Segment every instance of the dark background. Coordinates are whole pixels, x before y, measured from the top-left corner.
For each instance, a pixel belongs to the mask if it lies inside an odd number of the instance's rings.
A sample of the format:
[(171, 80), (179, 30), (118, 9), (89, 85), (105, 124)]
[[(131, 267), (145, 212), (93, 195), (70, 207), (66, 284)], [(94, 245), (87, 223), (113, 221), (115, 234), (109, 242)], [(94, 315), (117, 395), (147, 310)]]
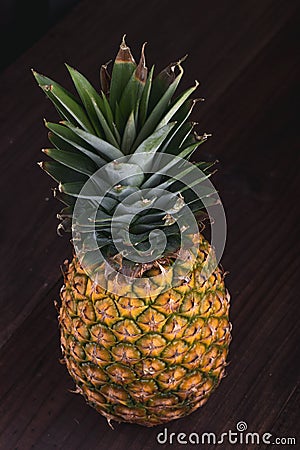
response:
[[(222, 264), (229, 271), (226, 281), (232, 297), (231, 318), (234, 326), (227, 376), (205, 406), (190, 416), (167, 425), (169, 432), (214, 432), (218, 435), (234, 429), (238, 421), (245, 420), (251, 432), (272, 433), (273, 437), (295, 437), (299, 428), (299, 284), (299, 143), (297, 99), (299, 76), (299, 5), (297, 1), (275, 0), (213, 0), (187, 1), (177, 4), (165, 0), (144, 2), (123, 0), (117, 1), (82, 0), (73, 8), (72, 1), (62, 2), (1, 1), (1, 63), (4, 68), (0, 77), (1, 218), (0, 323), (0, 449), (9, 449), (136, 449), (165, 448), (156, 443), (156, 436), (164, 427), (149, 429), (127, 424), (115, 425), (114, 431), (107, 426), (106, 420), (85, 404), (82, 398), (69, 392), (74, 386), (64, 367), (57, 362), (60, 356), (57, 319), (53, 301), (58, 298), (62, 281), (59, 266), (72, 252), (67, 236), (59, 240), (56, 234), (56, 213), (61, 206), (51, 197), (51, 182), (35, 164), (41, 157), (40, 149), (48, 145), (42, 117), (56, 121), (56, 113), (35, 84), (30, 71), (31, 66), (71, 88), (63, 63), (67, 62), (82, 71), (95, 85), (99, 86), (99, 66), (115, 56), (122, 35), (126, 32), (128, 41), (136, 57), (142, 43), (147, 40), (147, 60), (159, 69), (189, 52), (182, 89), (192, 85), (196, 77), (200, 82), (199, 96), (207, 98), (194, 113), (193, 119), (199, 121), (198, 132), (213, 132), (213, 137), (200, 149), (199, 158), (219, 158), (219, 170), (214, 179), (224, 204), (228, 223), (228, 239)], [(246, 448), (240, 445), (211, 446), (203, 448)], [(271, 448), (262, 444), (248, 448)], [(182, 448), (174, 444), (166, 448)]]
[(1, 51), (0, 70), (16, 59), (25, 49), (29, 47), (41, 37), (53, 24), (61, 19), (79, 0), (1, 0), (0, 7), (0, 46)]

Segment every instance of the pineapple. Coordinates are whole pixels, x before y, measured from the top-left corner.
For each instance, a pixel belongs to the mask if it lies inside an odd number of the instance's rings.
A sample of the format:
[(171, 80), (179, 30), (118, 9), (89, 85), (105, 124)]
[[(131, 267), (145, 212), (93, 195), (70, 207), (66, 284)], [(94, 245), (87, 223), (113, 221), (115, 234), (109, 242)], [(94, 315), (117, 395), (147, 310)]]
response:
[[(65, 265), (59, 319), (63, 359), (76, 385), (76, 391), (84, 396), (87, 402), (109, 420), (131, 422), (146, 426), (158, 425), (189, 414), (205, 403), (224, 375), (231, 328), (228, 316), (229, 296), (224, 284), (224, 273), (217, 265), (212, 248), (199, 229), (205, 216), (204, 207), (215, 203), (214, 192), (205, 182), (211, 174), (211, 164), (203, 162), (195, 164), (187, 162), (194, 152), (207, 138), (206, 134), (199, 136), (193, 129), (195, 124), (188, 120), (196, 101), (190, 98), (198, 83), (174, 99), (174, 95), (183, 74), (182, 60), (169, 65), (154, 78), (154, 67), (148, 72), (145, 62), (144, 45), (137, 65), (123, 38), (110, 75), (106, 65), (102, 65), (100, 72), (101, 89), (98, 93), (81, 73), (67, 66), (79, 97), (74, 96), (48, 77), (33, 72), (39, 85), (56, 108), (62, 120), (59, 124), (46, 122), (52, 147), (42, 151), (52, 159), (38, 164), (59, 184), (53, 193), (65, 206), (59, 214), (58, 232), (72, 232), (74, 259)], [(201, 196), (196, 195), (192, 185), (200, 188)], [(186, 173), (192, 181), (190, 186), (184, 181)], [(192, 212), (194, 222), (188, 220), (188, 211)]]

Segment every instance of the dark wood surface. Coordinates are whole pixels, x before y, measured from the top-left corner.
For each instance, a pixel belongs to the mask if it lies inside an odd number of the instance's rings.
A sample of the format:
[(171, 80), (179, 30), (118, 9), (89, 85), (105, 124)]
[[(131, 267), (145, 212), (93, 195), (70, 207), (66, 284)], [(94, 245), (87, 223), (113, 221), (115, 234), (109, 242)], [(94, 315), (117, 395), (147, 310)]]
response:
[[(81, 1), (74, 10), (2, 74), (0, 80), (1, 110), (1, 288), (0, 341), (1, 349), (0, 382), (0, 449), (31, 449), (146, 449), (165, 448), (157, 443), (156, 437), (163, 427), (149, 429), (129, 424), (115, 425), (115, 431), (109, 428), (105, 419), (85, 404), (81, 397), (69, 392), (73, 384), (64, 366), (59, 364), (60, 355), (57, 316), (53, 303), (58, 296), (61, 283), (60, 264), (72, 252), (67, 238), (57, 238), (55, 213), (60, 206), (51, 196), (48, 177), (44, 176), (36, 164), (41, 157), (40, 149), (48, 144), (42, 117), (56, 120), (56, 114), (36, 86), (29, 69), (33, 67), (70, 86), (63, 63), (67, 62), (81, 70), (96, 84), (100, 65), (114, 56), (123, 32), (136, 54), (144, 40), (148, 41), (148, 61), (160, 68), (188, 52), (189, 57), (185, 64), (186, 73), (183, 85), (187, 87), (196, 78), (201, 81), (199, 95), (208, 99), (199, 106), (193, 117), (199, 122), (199, 131), (213, 132), (213, 138), (201, 148), (203, 158), (220, 159), (219, 171), (214, 180), (223, 200), (228, 220), (228, 240), (222, 264), (230, 272), (226, 280), (232, 296), (231, 319), (233, 323), (233, 334), (227, 376), (205, 406), (188, 417), (168, 424), (169, 433), (213, 432), (219, 435), (235, 428), (237, 421), (247, 421), (249, 431), (281, 437), (295, 437), (299, 428), (299, 393), (297, 389), (299, 362), (298, 306), (299, 302), (299, 194), (299, 113), (296, 107), (296, 90), (299, 73), (297, 50), (299, 8), (296, 1), (276, 0), (234, 0), (182, 2), (179, 6), (166, 0), (101, 2), (94, 0)], [(271, 448), (267, 446), (235, 445), (227, 444), (202, 448)], [(178, 443), (167, 448), (182, 448)]]

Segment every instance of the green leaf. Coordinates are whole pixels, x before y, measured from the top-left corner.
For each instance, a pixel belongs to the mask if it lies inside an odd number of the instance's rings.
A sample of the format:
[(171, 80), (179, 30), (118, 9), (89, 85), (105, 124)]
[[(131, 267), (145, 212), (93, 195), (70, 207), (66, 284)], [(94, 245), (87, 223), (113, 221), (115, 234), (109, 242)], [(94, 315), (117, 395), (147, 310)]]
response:
[(144, 125), (147, 116), (148, 110), (149, 99), (152, 85), (153, 75), (154, 71), (154, 67), (153, 65), (148, 76), (144, 89), (142, 93), (141, 99), (139, 107), (139, 123), (141, 127)]
[(59, 149), (64, 150), (64, 141), (74, 147), (86, 155), (95, 162), (98, 167), (101, 167), (106, 164), (106, 160), (105, 160), (95, 153), (95, 151), (93, 148), (86, 144), (86, 142), (78, 137), (73, 131), (62, 125), (53, 123), (46, 122), (46, 127), (55, 134), (50, 137), (51, 142)]
[(77, 124), (77, 120), (76, 122), (73, 117), (61, 104), (53, 95), (50, 88), (51, 85), (56, 85), (60, 87), (65, 93), (67, 95), (71, 96), (74, 101), (77, 102), (77, 100), (75, 96), (74, 96), (57, 83), (52, 80), (51, 79), (32, 70), (32, 72), (39, 86), (44, 92), (54, 105), (60, 116), (63, 120), (67, 120), (74, 123), (75, 124)]
[[(198, 201), (202, 199), (203, 198), (208, 197), (217, 192), (215, 188), (210, 186), (204, 185), (202, 185), (201, 187), (201, 191), (197, 192), (197, 195), (193, 190), (193, 195), (194, 193), (197, 198), (194, 200)], [(192, 186), (185, 186), (180, 192), (182, 193), (188, 191), (186, 190), (190, 190)], [(203, 182), (205, 178), (206, 179), (207, 179), (207, 175), (204, 179), (204, 177), (201, 177), (198, 181), (199, 184)]]
[(101, 65), (100, 72), (100, 80), (101, 88), (104, 94), (107, 95), (109, 94), (110, 85), (111, 79), (111, 77), (107, 69), (108, 65), (111, 61), (108, 62), (108, 63)]
[[(136, 224), (133, 225), (130, 229), (130, 234), (132, 242), (136, 244), (137, 243), (143, 242), (145, 241), (149, 241), (149, 233), (156, 228), (165, 228), (165, 225), (163, 221), (159, 221), (161, 222), (153, 222), (151, 225), (142, 223)], [(165, 232), (165, 230), (162, 231)]]
[(140, 186), (144, 179), (144, 174), (140, 167), (136, 164), (128, 163), (113, 162), (112, 164), (107, 164), (103, 169), (106, 175), (101, 177), (100, 183), (102, 183), (104, 180), (108, 182), (111, 187), (116, 184), (121, 187), (120, 185), (124, 186)]
[(141, 58), (139, 63), (129, 80), (121, 96), (119, 104), (120, 110), (124, 119), (124, 121), (119, 129), (119, 130), (123, 130), (123, 128), (132, 110), (134, 110), (139, 103), (146, 82), (147, 74), (147, 69), (145, 65), (144, 48), (143, 45), (142, 51)]
[(152, 111), (157, 104), (168, 88), (174, 81), (176, 77), (175, 70), (181, 62), (177, 62), (170, 64), (165, 68), (154, 78), (150, 95), (149, 102), (149, 111)]
[(69, 92), (63, 87), (58, 83), (48, 77), (44, 75), (40, 74), (32, 69), (32, 72), (40, 88), (41, 86), (42, 90), (43, 88), (51, 85), (59, 87), (65, 94), (65, 95), (69, 96), (74, 100), (72, 101), (78, 102), (78, 100), (73, 94)]
[(171, 120), (174, 115), (184, 103), (197, 88), (199, 84), (196, 80), (196, 85), (189, 89), (184, 92), (170, 109), (160, 122), (158, 125), (158, 129), (159, 128), (165, 125)]
[(121, 143), (121, 137), (119, 132), (115, 123), (113, 123), (114, 134), (115, 134), (117, 141), (120, 147)]
[(142, 224), (134, 225), (130, 231), (131, 231), (130, 236), (131, 234), (131, 240), (136, 243), (139, 242), (148, 242), (149, 240), (149, 232), (153, 230), (154, 227), (159, 228), (163, 228), (163, 233), (167, 236), (178, 235), (179, 231), (177, 226), (169, 226), (163, 223), (159, 222), (151, 226), (151, 225)]
[(39, 84), (39, 85), (54, 104), (62, 115), (68, 119), (72, 124), (79, 125), (87, 131), (94, 132), (93, 128), (84, 110), (75, 97), (57, 83), (48, 78), (34, 72), (34, 75)]
[[(122, 203), (118, 205), (117, 214), (116, 213), (114, 217), (119, 216), (119, 215), (124, 216), (128, 213), (130, 218), (133, 213), (135, 217), (138, 214), (142, 214), (142, 217), (144, 217), (146, 211), (148, 211), (150, 207), (154, 204), (157, 199), (158, 198), (154, 197), (151, 199), (146, 201), (146, 203), (143, 197), (141, 192), (131, 198), (125, 199)], [(130, 223), (132, 219), (130, 219), (128, 223)]]
[[(180, 147), (184, 146), (188, 146), (194, 144), (195, 142), (199, 142), (199, 141), (202, 143), (206, 141), (206, 138), (201, 140), (201, 141), (200, 140), (196, 138), (196, 133), (195, 131), (192, 133), (190, 133), (185, 136)], [(192, 125), (194, 125), (193, 123)]]
[(204, 172), (208, 171), (208, 169), (209, 169), (215, 165), (218, 161), (219, 160), (214, 160), (216, 161), (205, 162), (201, 162), (197, 163), (197, 167)]
[(162, 220), (166, 213), (165, 211), (161, 211), (155, 212), (153, 213), (145, 211), (144, 214), (138, 215), (136, 217), (134, 221), (134, 223), (139, 224), (150, 224), (157, 223)]
[(112, 76), (110, 86), (110, 92), (109, 101), (111, 108), (113, 112), (115, 111), (116, 103), (120, 101), (123, 92), (130, 78), (136, 67), (136, 63), (135, 63), (130, 51), (129, 47), (125, 44), (125, 36), (124, 36), (114, 63), (112, 72)]
[[(193, 122), (186, 122), (182, 124), (182, 125), (177, 131), (168, 145), (168, 148), (164, 151), (167, 153), (177, 155), (179, 150), (180, 149), (184, 146), (186, 147), (193, 144), (197, 142), (193, 134), (191, 134), (195, 125)], [(191, 140), (194, 141), (187, 145), (186, 146), (186, 142), (189, 136), (191, 136)]]
[(134, 112), (132, 111), (128, 119), (124, 132), (122, 142), (122, 150), (124, 154), (129, 154), (133, 143), (136, 137), (136, 130)]
[(75, 204), (76, 200), (75, 198), (61, 192), (56, 188), (55, 188), (53, 192), (55, 198), (63, 203), (68, 206), (73, 207)]
[(69, 129), (83, 140), (85, 141), (101, 155), (111, 161), (120, 158), (124, 156), (122, 152), (118, 149), (106, 141), (92, 134), (82, 130), (79, 128), (75, 127), (69, 123), (64, 123)]
[(155, 107), (151, 113), (148, 117), (136, 140), (134, 144), (134, 148), (136, 148), (155, 130), (157, 126), (168, 106), (171, 99), (174, 94), (181, 79), (183, 74), (183, 69), (179, 66), (180, 70), (179, 74), (174, 81), (168, 88)]
[(181, 193), (190, 188), (200, 183), (209, 178), (213, 174), (209, 174), (199, 178), (199, 171), (197, 167), (197, 163), (188, 166), (188, 167), (184, 166), (182, 170), (178, 170), (176, 177), (170, 178), (168, 180), (157, 186), (160, 189), (164, 189), (169, 190), (171, 186), (178, 182), (182, 182), (186, 184), (187, 180), (185, 177), (188, 175), (189, 177), (188, 182), (188, 186), (183, 187), (183, 188), (178, 190), (177, 193)]
[(114, 146), (114, 147), (119, 148), (119, 143), (116, 138), (108, 124), (101, 110), (94, 99), (92, 100), (94, 109), (104, 132), (106, 138), (108, 142)]
[(120, 203), (130, 195), (140, 190), (139, 189), (139, 188), (135, 186), (123, 184), (122, 184), (117, 187), (111, 189), (107, 194), (109, 196), (115, 199)]
[(123, 116), (120, 108), (118, 102), (116, 102), (115, 107), (115, 121), (117, 130), (120, 132), (120, 136), (122, 134), (121, 131), (122, 124), (125, 122), (125, 118)]
[(76, 70), (67, 65), (67, 66), (79, 95), (87, 111), (91, 121), (99, 137), (102, 138), (103, 136), (103, 130), (107, 140), (114, 146), (118, 147), (118, 144), (104, 116), (102, 111), (108, 111), (104, 104), (103, 100), (86, 78)]
[(190, 99), (183, 103), (183, 104), (179, 109), (175, 115), (173, 117), (174, 120), (176, 120), (177, 124), (173, 129), (169, 136), (168, 140), (165, 143), (161, 151), (163, 152), (168, 153), (168, 149), (173, 147), (174, 149), (173, 140), (174, 142), (176, 135), (181, 132), (180, 131), (186, 121), (189, 117), (192, 111), (195, 104), (195, 101), (191, 101)]
[(103, 197), (102, 197), (100, 205), (100, 207), (108, 213), (109, 213), (118, 205), (118, 201), (117, 200), (107, 196)]
[(198, 178), (194, 179), (193, 181), (189, 182), (189, 185), (184, 187), (178, 191), (178, 192), (182, 193), (189, 189), (190, 189), (200, 184), (204, 181), (211, 177), (212, 176), (214, 172), (213, 172)]
[[(148, 179), (142, 186), (143, 189), (150, 188), (154, 187), (158, 185), (158, 182), (161, 177), (161, 175), (164, 175), (168, 173), (173, 167), (177, 165), (179, 166), (179, 162), (177, 158), (175, 158), (162, 168), (160, 167), (158, 172), (151, 175)], [(199, 142), (182, 150), (178, 155), (177, 154), (178, 158), (187, 159), (190, 155), (194, 153), (194, 152), (200, 144)], [(153, 170), (155, 172), (155, 167), (154, 165)], [(158, 161), (158, 166), (159, 164), (159, 159)], [(173, 171), (174, 173), (174, 168)]]
[[(76, 152), (80, 153), (80, 149), (79, 151), (76, 147), (65, 140), (61, 138), (53, 132), (49, 130), (48, 134), (48, 138), (51, 143), (58, 149), (64, 151), (68, 151), (76, 153)], [(49, 125), (51, 126), (50, 122)], [(56, 125), (58, 124), (53, 124)], [(57, 125), (60, 126), (62, 125)]]
[(74, 84), (84, 106), (88, 114), (90, 120), (98, 136), (102, 138), (102, 130), (99, 126), (99, 122), (98, 117), (95, 111), (94, 104), (101, 103), (101, 98), (94, 88), (90, 83), (80, 72), (66, 64), (66, 66), (72, 78)]
[(73, 197), (78, 197), (79, 194), (83, 187), (85, 183), (84, 182), (74, 181), (75, 182), (70, 182), (60, 183), (59, 187), (59, 191), (62, 193), (69, 195)]
[(44, 149), (43, 152), (53, 159), (66, 166), (77, 171), (77, 172), (82, 173), (89, 176), (96, 172), (98, 168), (94, 162), (91, 159), (84, 155), (80, 153), (71, 152), (59, 150), (55, 148), (50, 149)]
[(118, 147), (120, 146), (121, 142), (120, 134), (119, 133), (114, 122), (113, 114), (108, 101), (104, 93), (103, 92), (101, 93), (103, 102), (104, 110), (102, 111), (106, 118), (108, 124), (110, 128), (114, 134), (116, 139), (118, 143)]
[(167, 136), (170, 131), (175, 125), (174, 121), (173, 123), (168, 124), (161, 128), (156, 130), (154, 133), (140, 144), (131, 157), (130, 160), (131, 163), (139, 164), (143, 167), (145, 167), (145, 164), (153, 159), (154, 154), (157, 152), (160, 146)]
[(81, 181), (86, 182), (89, 178), (83, 174), (68, 168), (59, 163), (55, 161), (47, 161), (45, 162), (39, 162), (39, 166), (50, 175), (53, 179), (59, 183), (62, 182), (62, 183), (66, 182)]

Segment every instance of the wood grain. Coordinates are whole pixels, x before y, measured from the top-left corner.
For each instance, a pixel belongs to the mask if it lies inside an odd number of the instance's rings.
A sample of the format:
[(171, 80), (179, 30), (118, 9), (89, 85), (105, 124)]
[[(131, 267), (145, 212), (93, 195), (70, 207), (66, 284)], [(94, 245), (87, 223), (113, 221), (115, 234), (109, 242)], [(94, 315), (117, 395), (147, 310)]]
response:
[[(219, 158), (219, 171), (214, 180), (225, 206), (228, 224), (228, 240), (222, 264), (230, 272), (226, 280), (232, 296), (233, 338), (227, 375), (206, 406), (186, 418), (167, 425), (169, 432), (213, 432), (218, 435), (236, 427), (237, 421), (246, 420), (249, 431), (287, 437), (296, 436), (299, 417), (298, 283), (299, 273), (299, 138), (295, 94), (300, 71), (297, 53), (297, 40), (299, 9), (296, 1), (265, 0), (184, 2), (173, 7), (165, 0), (144, 2), (121, 0), (117, 2), (85, 0), (0, 75), (1, 119), (1, 239), (0, 392), (0, 448), (26, 450), (32, 448), (43, 450), (56, 448), (65, 450), (182, 448), (178, 445), (160, 446), (155, 437), (164, 427), (149, 429), (127, 424), (116, 425), (112, 431), (104, 419), (85, 404), (82, 398), (69, 392), (73, 384), (65, 368), (59, 364), (60, 352), (57, 320), (53, 302), (58, 296), (61, 280), (59, 265), (72, 253), (67, 237), (59, 239), (56, 234), (56, 212), (60, 206), (51, 196), (48, 179), (41, 173), (36, 163), (41, 157), (39, 149), (48, 144), (42, 118), (56, 119), (56, 115), (35, 84), (29, 69), (33, 67), (70, 86), (63, 63), (67, 62), (81, 70), (97, 85), (99, 66), (115, 54), (121, 35), (126, 32), (133, 51), (137, 54), (141, 43), (147, 40), (148, 63), (155, 62), (158, 69), (188, 52), (184, 88), (196, 78), (201, 81), (199, 95), (208, 99), (193, 113), (201, 131), (213, 132), (213, 137), (201, 150), (200, 158)], [(227, 444), (224, 448), (245, 448), (245, 446)], [(270, 448), (252, 445), (246, 448)], [(221, 448), (213, 445), (204, 448)]]

